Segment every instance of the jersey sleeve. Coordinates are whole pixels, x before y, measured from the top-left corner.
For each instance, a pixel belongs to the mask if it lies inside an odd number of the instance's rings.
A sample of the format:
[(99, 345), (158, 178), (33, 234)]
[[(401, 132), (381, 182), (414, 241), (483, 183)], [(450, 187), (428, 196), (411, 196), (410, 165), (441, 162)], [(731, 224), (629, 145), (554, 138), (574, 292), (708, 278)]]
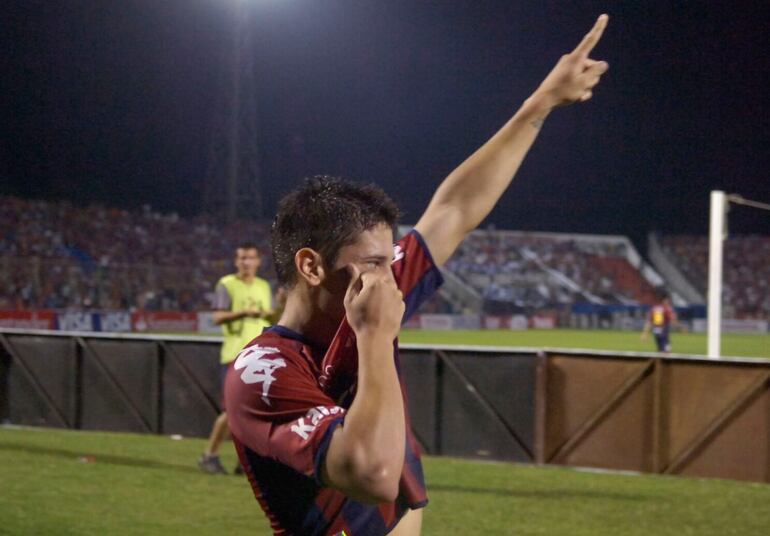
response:
[(403, 322), (407, 320), (419, 309), (420, 305), (433, 295), (443, 282), (443, 277), (439, 269), (435, 264), (428, 248), (419, 232), (413, 229), (394, 245), (394, 258), (392, 266), (393, 273), (399, 288), (403, 294), (406, 307)]
[(225, 397), (229, 423), (232, 434), (243, 444), (259, 455), (276, 460), (305, 475), (313, 477), (320, 483), (321, 466), (324, 460), (334, 429), (343, 422), (345, 411), (319, 389), (311, 374), (301, 366), (301, 358), (273, 347), (263, 346), (258, 343), (244, 349), (237, 357), (228, 373), (225, 385)]
[(214, 309), (218, 311), (230, 311), (232, 302), (231, 297), (225, 285), (221, 282), (216, 284), (215, 290)]

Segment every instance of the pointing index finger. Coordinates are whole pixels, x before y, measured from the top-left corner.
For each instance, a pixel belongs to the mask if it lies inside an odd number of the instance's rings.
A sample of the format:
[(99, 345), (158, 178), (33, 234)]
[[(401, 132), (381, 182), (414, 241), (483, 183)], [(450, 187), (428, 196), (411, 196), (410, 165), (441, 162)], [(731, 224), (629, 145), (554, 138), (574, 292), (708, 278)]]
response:
[(586, 56), (591, 52), (600, 39), (607, 25), (608, 19), (608, 15), (602, 13), (598, 18), (594, 26), (585, 36), (575, 49), (574, 53)]
[(362, 285), (362, 277), (363, 275), (360, 270), (355, 264), (352, 263), (345, 266), (345, 268), (350, 278), (348, 285), (348, 292), (354, 291), (360, 292)]

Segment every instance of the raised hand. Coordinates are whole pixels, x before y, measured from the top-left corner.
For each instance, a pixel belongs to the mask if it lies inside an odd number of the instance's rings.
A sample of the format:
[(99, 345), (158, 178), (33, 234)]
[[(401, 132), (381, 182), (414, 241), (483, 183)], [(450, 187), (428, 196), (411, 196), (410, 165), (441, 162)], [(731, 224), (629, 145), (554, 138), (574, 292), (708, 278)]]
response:
[(351, 276), (351, 280), (344, 299), (344, 303), (349, 324), (357, 336), (375, 336), (391, 341), (397, 337), (405, 308), (402, 292), (397, 287), (391, 269), (361, 273), (355, 265), (351, 265), (347, 268)]
[(590, 99), (592, 95), (592, 90), (598, 83), (602, 74), (606, 72), (609, 66), (606, 62), (590, 59), (589, 55), (600, 39), (608, 22), (608, 16), (604, 13), (597, 20), (594, 26), (573, 51), (561, 57), (557, 64), (543, 81), (535, 93), (541, 95), (545, 100), (547, 107), (552, 108)]

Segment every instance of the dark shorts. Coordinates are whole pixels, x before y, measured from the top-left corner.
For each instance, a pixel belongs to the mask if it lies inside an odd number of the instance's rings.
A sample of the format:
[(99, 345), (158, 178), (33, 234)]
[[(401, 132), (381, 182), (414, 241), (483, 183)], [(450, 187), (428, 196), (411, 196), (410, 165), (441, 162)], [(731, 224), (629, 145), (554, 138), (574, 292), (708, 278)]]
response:
[(655, 334), (655, 339), (658, 352), (671, 352), (671, 347), (669, 338), (668, 333), (663, 333), (661, 334)]

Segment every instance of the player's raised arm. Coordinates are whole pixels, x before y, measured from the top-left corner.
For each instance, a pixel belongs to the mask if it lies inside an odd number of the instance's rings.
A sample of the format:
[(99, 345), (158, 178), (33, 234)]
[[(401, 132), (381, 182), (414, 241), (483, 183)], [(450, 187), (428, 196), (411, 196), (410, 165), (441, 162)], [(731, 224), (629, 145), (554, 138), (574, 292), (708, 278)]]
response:
[(510, 183), (535, 139), (544, 120), (553, 109), (559, 106), (588, 100), (592, 95), (592, 90), (608, 67), (608, 63), (590, 59), (589, 54), (598, 42), (607, 24), (608, 15), (601, 15), (591, 30), (573, 51), (563, 56), (537, 89), (507, 123), (489, 140), (448, 176), (438, 188), (425, 212), (415, 226), (426, 242), (435, 262), (440, 265), (449, 258), (468, 232), (474, 230), (490, 212)]

